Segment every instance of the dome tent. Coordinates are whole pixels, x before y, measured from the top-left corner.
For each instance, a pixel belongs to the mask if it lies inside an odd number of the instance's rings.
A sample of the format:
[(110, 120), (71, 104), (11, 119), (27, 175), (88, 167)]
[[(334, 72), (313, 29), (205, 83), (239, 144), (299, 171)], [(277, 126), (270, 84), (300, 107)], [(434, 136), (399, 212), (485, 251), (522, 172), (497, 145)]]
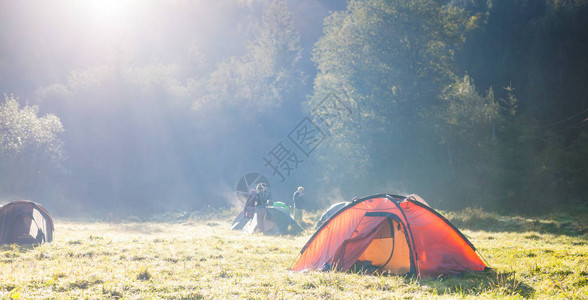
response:
[(47, 211), (39, 204), (29, 201), (20, 200), (12, 202), (0, 207), (0, 244), (38, 244), (46, 242), (51, 242), (53, 238), (54, 225), (52, 219)]
[(251, 218), (246, 218), (242, 210), (232, 223), (231, 229), (235, 230), (241, 230), (249, 234), (259, 232), (270, 235), (287, 235), (285, 234), (295, 235), (299, 234), (304, 230), (292, 218), (285, 208), (277, 206), (266, 206), (262, 208), (257, 208), (264, 211), (263, 218), (257, 218), (258, 211), (256, 210), (255, 215)]
[(343, 202), (339, 202), (331, 205), (321, 216), (315, 227), (315, 229), (317, 229), (321, 227), (325, 222), (337, 212), (350, 203), (345, 201)]
[(314, 270), (328, 270), (333, 269), (343, 271), (358, 268), (368, 271), (379, 271), (402, 275), (410, 274), (422, 277), (457, 274), (466, 271), (482, 271), (486, 269), (486, 265), (477, 254), (475, 248), (463, 234), (445, 218), (417, 198), (386, 194), (380, 194), (355, 200), (341, 209), (321, 226), (302, 249), (299, 258), (292, 268), (293, 271)]

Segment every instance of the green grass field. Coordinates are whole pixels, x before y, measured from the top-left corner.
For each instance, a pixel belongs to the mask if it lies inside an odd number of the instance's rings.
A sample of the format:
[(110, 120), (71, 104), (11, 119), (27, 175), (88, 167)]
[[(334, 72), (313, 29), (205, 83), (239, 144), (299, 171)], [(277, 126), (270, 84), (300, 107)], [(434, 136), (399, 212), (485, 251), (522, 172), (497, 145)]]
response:
[(113, 223), (56, 219), (54, 242), (34, 247), (12, 245), (0, 247), (0, 298), (5, 299), (307, 299), (410, 299), (416, 298), (515, 299), (523, 298), (542, 299), (588, 299), (588, 239), (586, 218), (564, 216), (536, 219), (497, 216), (477, 210), (469, 210), (459, 213), (443, 213), (468, 237), (493, 269), (486, 272), (465, 274), (461, 276), (418, 280), (407, 277), (331, 272), (316, 272), (296, 273), (289, 271), (299, 252), (313, 232), (311, 223), (319, 214), (309, 214), (307, 230), (300, 237), (251, 235), (229, 229), (233, 213), (229, 211), (196, 215), (178, 215), (165, 221), (121, 221)]

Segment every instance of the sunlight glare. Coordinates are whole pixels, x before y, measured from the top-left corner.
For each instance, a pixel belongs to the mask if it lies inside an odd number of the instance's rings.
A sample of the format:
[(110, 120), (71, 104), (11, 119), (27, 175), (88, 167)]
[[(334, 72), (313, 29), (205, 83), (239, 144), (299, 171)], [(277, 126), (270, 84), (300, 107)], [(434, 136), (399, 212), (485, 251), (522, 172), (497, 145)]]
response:
[(97, 34), (102, 35), (110, 35), (121, 31), (128, 30), (134, 20), (137, 9), (141, 2), (137, 0), (83, 0), (78, 4), (83, 6), (84, 15), (87, 17), (86, 22), (93, 27)]
[(153, 1), (142, 0), (63, 0), (69, 11), (74, 14), (78, 21), (79, 28), (76, 29), (83, 35), (82, 39), (88, 44), (80, 44), (86, 47), (80, 50), (91, 56), (101, 56), (111, 51), (115, 51), (133, 39), (136, 34), (144, 24), (141, 24), (141, 12), (147, 11), (152, 7)]
[(98, 20), (110, 23), (119, 21), (124, 18), (129, 8), (129, 0), (86, 0), (87, 6), (88, 11)]

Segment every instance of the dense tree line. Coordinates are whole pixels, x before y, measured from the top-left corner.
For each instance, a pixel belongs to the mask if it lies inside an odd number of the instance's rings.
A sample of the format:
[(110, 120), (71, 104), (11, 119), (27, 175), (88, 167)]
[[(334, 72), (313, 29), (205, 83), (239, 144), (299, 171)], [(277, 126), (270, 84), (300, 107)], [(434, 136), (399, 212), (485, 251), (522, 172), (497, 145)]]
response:
[(58, 184), (56, 177), (60, 177), (61, 170), (60, 165), (64, 158), (63, 145), (59, 136), (63, 131), (63, 127), (58, 117), (51, 114), (39, 116), (39, 107), (26, 105), (22, 107), (14, 96), (5, 95), (3, 101), (0, 105), (0, 170), (0, 190), (13, 192), (28, 198), (37, 198), (43, 193), (48, 193), (51, 197), (61, 196), (52, 194), (55, 190), (52, 185)]
[[(125, 41), (104, 58), (69, 69), (63, 81), (39, 86), (29, 93), (27, 100), (37, 104), (41, 112), (59, 117), (65, 129), (58, 137), (63, 141), (65, 154), (60, 166), (58, 179), (47, 185), (56, 191), (52, 195), (32, 184), (26, 186), (35, 193), (24, 194), (7, 181), (0, 195), (9, 198), (27, 197), (62, 205), (62, 209), (75, 211), (90, 208), (105, 212), (115, 209), (127, 211), (146, 212), (163, 209), (198, 209), (204, 206), (230, 205), (235, 201), (234, 186), (239, 178), (249, 171), (263, 169), (262, 157), (289, 127), (290, 123), (280, 124), (286, 114), (301, 114), (299, 104), (304, 95), (304, 73), (300, 67), (301, 54), (300, 38), (285, 2), (271, 1), (205, 3), (198, 1), (171, 4), (162, 8), (153, 0), (161, 11), (155, 20), (169, 23), (168, 14), (181, 17), (178, 23), (195, 27), (184, 38), (165, 48), (175, 52), (170, 61), (153, 40), (133, 37), (149, 47), (135, 51), (128, 50), (135, 42), (125, 45)], [(220, 20), (191, 19), (184, 15), (190, 12), (199, 17), (212, 13), (221, 16)], [(159, 35), (175, 33), (184, 27), (173, 24), (154, 34)], [(201, 27), (218, 31), (211, 41), (202, 36)], [(152, 11), (139, 11), (141, 17), (154, 16)], [(7, 178), (20, 171), (3, 169)], [(27, 183), (26, 175), (13, 179)], [(44, 21), (48, 17), (43, 11), (38, 18)], [(23, 4), (8, 4), (23, 10)], [(226, 39), (222, 45), (213, 45), (221, 39)]]
[[(267, 174), (274, 183), (274, 197), (280, 200), (289, 197), (296, 186), (304, 185), (318, 208), (338, 196), (344, 200), (377, 192), (418, 193), (437, 207), (455, 209), (472, 206), (510, 212), (533, 213), (551, 209), (556, 198), (559, 207), (586, 203), (588, 174), (588, 93), (584, 83), (588, 81), (588, 5), (587, 1), (479, 0), (380, 0), (348, 1), (346, 6), (337, 1), (191, 1), (162, 3), (147, 0), (131, 18), (118, 20), (121, 30), (102, 24), (79, 26), (80, 18), (65, 14), (58, 22), (52, 22), (62, 11), (56, 6), (28, 1), (0, 3), (0, 42), (21, 47), (0, 49), (0, 89), (18, 96), (6, 96), (0, 107), (0, 197), (25, 197), (72, 209), (92, 207), (111, 212), (116, 207), (148, 212), (166, 207), (197, 208), (232, 204), (234, 184), (244, 174), (253, 170)], [(310, 155), (302, 155), (286, 178), (279, 178), (264, 159), (275, 146), (289, 143), (288, 137), (306, 116), (324, 131), (324, 139)], [(326, 99), (336, 99), (350, 112), (336, 124), (325, 124), (315, 110)], [(62, 0), (62, 4), (91, 19), (92, 14), (69, 0)], [(102, 26), (105, 33), (100, 35), (96, 28)]]
[[(420, 193), (444, 207), (455, 208), (474, 205), (504, 211), (537, 212), (552, 209), (555, 198), (559, 207), (585, 202), (587, 192), (580, 181), (586, 181), (587, 163), (581, 157), (585, 152), (586, 126), (586, 90), (581, 82), (586, 82), (586, 70), (587, 4), (579, 1), (481, 1), (445, 3), (431, 0), (399, 1), (349, 1), (348, 10), (330, 15), (325, 24), (325, 34), (317, 43), (313, 57), (318, 69), (311, 103), (318, 102), (328, 89), (333, 88), (344, 95), (357, 112), (354, 119), (332, 139), (323, 159), (327, 164), (339, 169), (338, 176), (365, 180), (369, 191), (375, 186), (402, 186), (405, 191)], [(356, 166), (337, 160), (350, 150), (365, 161)]]
[(516, 115), (508, 120), (508, 125), (503, 132), (501, 141), (506, 143), (503, 151), (509, 164), (504, 163), (501, 178), (509, 196), (504, 201), (512, 202), (518, 210), (531, 210), (538, 206), (543, 210), (552, 208), (554, 198), (561, 205), (572, 205), (586, 202), (588, 191), (582, 182), (586, 182), (588, 172), (586, 156), (587, 101), (588, 95), (584, 86), (588, 79), (586, 55), (588, 31), (588, 2), (584, 1), (492, 1), (479, 27), (468, 33), (468, 42), (460, 54), (463, 69), (467, 69), (482, 87), (487, 88), (491, 86), (504, 98), (509, 98), (508, 93), (514, 93), (518, 101)]

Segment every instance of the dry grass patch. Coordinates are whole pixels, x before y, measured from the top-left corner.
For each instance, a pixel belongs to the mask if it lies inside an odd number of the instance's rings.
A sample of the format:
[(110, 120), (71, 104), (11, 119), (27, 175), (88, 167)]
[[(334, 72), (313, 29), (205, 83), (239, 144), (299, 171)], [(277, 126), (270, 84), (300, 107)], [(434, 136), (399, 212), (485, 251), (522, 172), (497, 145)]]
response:
[(574, 237), (536, 232), (503, 232), (472, 230), (463, 230), (493, 268), (493, 272), (474, 273), (456, 277), (416, 280), (410, 277), (378, 276), (333, 272), (317, 272), (295, 273), (288, 270), (297, 258), (300, 250), (313, 232), (310, 228), (300, 236), (274, 236), (250, 235), (230, 230), (230, 217), (199, 219), (190, 218), (179, 222), (133, 222), (121, 223), (79, 222), (56, 220), (56, 236), (54, 242), (36, 247), (4, 246), (0, 248), (0, 297), (7, 299), (146, 299), (230, 299), (241, 298), (264, 299), (342, 299), (439, 298), (453, 299), (506, 298), (584, 298), (588, 293), (587, 269), (588, 249), (585, 236)]

